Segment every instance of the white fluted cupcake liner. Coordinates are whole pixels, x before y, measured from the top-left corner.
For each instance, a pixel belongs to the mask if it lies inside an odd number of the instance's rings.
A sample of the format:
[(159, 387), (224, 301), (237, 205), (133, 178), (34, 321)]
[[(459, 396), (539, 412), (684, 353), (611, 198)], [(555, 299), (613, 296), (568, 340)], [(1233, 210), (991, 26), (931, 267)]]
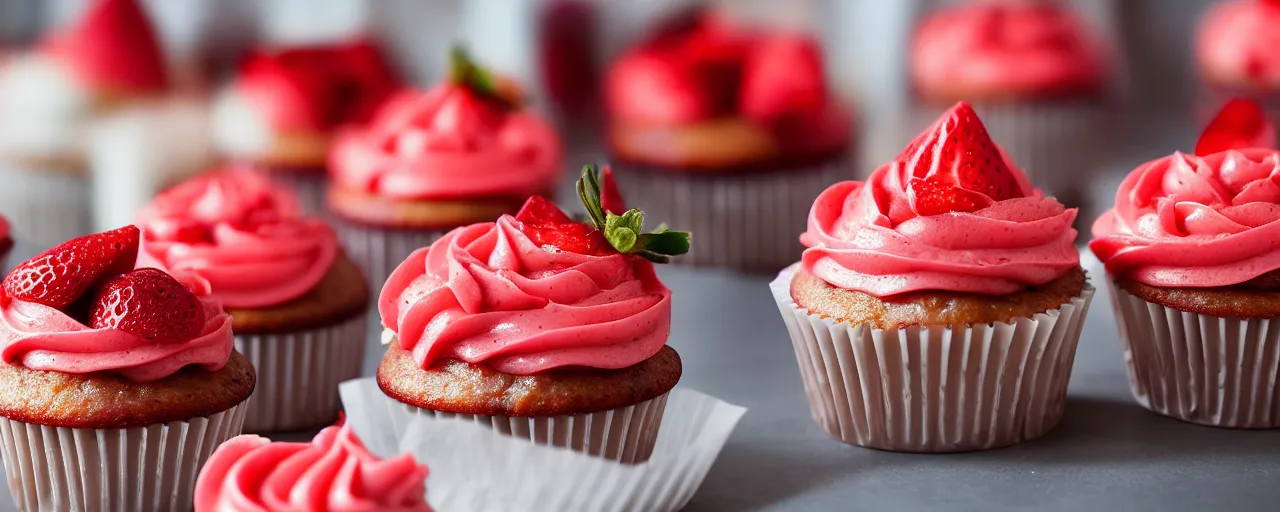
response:
[(941, 453), (994, 449), (1041, 437), (1055, 426), (1064, 414), (1067, 388), (1078, 342), (1094, 289), (1087, 284), (1082, 294), (1057, 309), (1007, 323), (966, 325), (962, 330), (947, 325), (882, 331), (865, 324), (853, 325), (812, 314), (795, 304), (789, 292), (795, 266), (782, 271), (770, 285), (793, 343), (814, 421), (833, 438), (854, 445), (891, 451)]
[(744, 270), (774, 272), (799, 259), (803, 249), (796, 234), (804, 231), (813, 201), (821, 192), (834, 183), (855, 178), (853, 164), (857, 157), (851, 153), (823, 165), (765, 172), (693, 173), (668, 172), (620, 163), (613, 166), (617, 182), (626, 197), (628, 205), (645, 211), (647, 224), (667, 223), (672, 229), (692, 232), (694, 239), (690, 252), (671, 261), (677, 264), (724, 267)]
[(433, 469), (427, 498), (436, 510), (557, 512), (574, 511), (648, 511), (673, 512), (684, 508), (695, 494), (745, 410), (691, 390), (676, 387), (667, 397), (661, 428), (647, 463), (625, 464), (573, 450), (540, 444), (495, 432), (491, 425), (417, 413), (383, 394), (373, 378), (345, 382), (341, 389), (348, 420), (355, 432), (375, 454), (410, 453)]
[(1133, 395), (1142, 406), (1154, 412), (1184, 421), (1216, 427), (1258, 429), (1280, 428), (1280, 394), (1277, 387), (1277, 375), (1280, 371), (1280, 318), (1227, 318), (1186, 312), (1144, 300), (1125, 291), (1108, 280)]
[(333, 224), (347, 253), (365, 273), (375, 290), (380, 290), (389, 276), (413, 251), (430, 246), (434, 241), (446, 234), (448, 230), (416, 230), (383, 228), (358, 224), (340, 220)]
[(19, 509), (26, 511), (172, 512), (192, 509), (194, 484), (201, 467), (219, 444), (240, 433), (245, 411), (241, 404), (211, 416), (127, 429), (85, 429), (44, 426), (0, 418), (0, 439), (10, 491)]
[[(1119, 116), (1114, 114), (1115, 108), (1104, 99), (1082, 99), (1078, 100), (1042, 101), (973, 102), (973, 106), (994, 141), (1004, 149), (1018, 167), (1024, 170), (1031, 182), (1069, 207), (1082, 208), (1080, 219), (1094, 219), (1099, 212), (1090, 202), (1092, 177), (1101, 172), (1119, 146), (1117, 136), (1121, 133), (1115, 126)], [(904, 145), (934, 122), (950, 107), (919, 104), (913, 109), (912, 121), (903, 137)]]
[(70, 239), (89, 233), (91, 229), (89, 192), (87, 179), (83, 175), (71, 172), (19, 169), (6, 165), (0, 165), (0, 213), (9, 219), (14, 239), (22, 241), (23, 247), (35, 254)]
[(235, 349), (245, 355), (257, 371), (258, 380), (254, 391), (247, 403), (244, 431), (250, 433), (290, 431), (326, 426), (335, 422), (340, 408), (340, 399), (336, 389), (341, 382), (359, 377), (364, 359), (367, 331), (367, 315), (363, 314), (339, 324), (299, 332), (255, 335), (238, 333), (235, 337)]
[[(550, 417), (516, 417), (452, 414), (423, 409), (392, 401), (387, 405), (403, 407), (411, 414), (407, 419), (420, 415), (441, 418), (453, 418), (473, 422), (490, 428), (499, 433), (541, 444), (566, 448), (594, 456), (623, 463), (639, 463), (649, 459), (657, 439), (669, 393), (647, 401), (626, 407), (592, 413)], [(396, 426), (402, 430), (409, 428), (407, 423)]]

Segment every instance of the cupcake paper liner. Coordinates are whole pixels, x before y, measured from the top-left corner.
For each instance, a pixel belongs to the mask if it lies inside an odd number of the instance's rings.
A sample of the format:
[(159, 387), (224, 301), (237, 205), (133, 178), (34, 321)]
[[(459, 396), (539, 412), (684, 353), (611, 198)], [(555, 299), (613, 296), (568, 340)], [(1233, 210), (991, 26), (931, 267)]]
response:
[(380, 290), (390, 274), (415, 250), (426, 247), (444, 235), (448, 231), (434, 230), (409, 230), (389, 229), (340, 221), (333, 224), (348, 254), (362, 269), (376, 290)]
[(891, 330), (876, 329), (865, 324), (853, 325), (811, 314), (793, 301), (789, 292), (794, 265), (781, 273), (770, 285), (793, 343), (814, 420), (831, 437), (853, 445), (892, 451), (935, 453), (958, 452), (1000, 448), (1042, 436), (1054, 427), (1064, 414), (1068, 384), (1081, 331), (1094, 290), (1088, 284), (1080, 295), (1058, 309), (1005, 323), (966, 325), (962, 330), (947, 326), (930, 326)]
[(836, 182), (854, 179), (853, 164), (855, 157), (850, 154), (823, 165), (779, 171), (706, 174), (669, 172), (624, 164), (614, 164), (615, 178), (629, 205), (645, 210), (647, 224), (655, 226), (662, 221), (674, 229), (693, 232), (691, 252), (672, 260), (675, 264), (726, 267), (744, 270), (774, 272), (799, 259), (803, 249), (796, 234), (804, 231), (813, 201), (822, 191)]
[(534, 443), (499, 433), (476, 422), (411, 413), (409, 409), (383, 394), (373, 378), (344, 382), (341, 390), (351, 426), (373, 452), (382, 455), (409, 452), (433, 469), (427, 497), (436, 510), (501, 511), (676, 511), (686, 506), (698, 489), (745, 410), (691, 390), (677, 388), (670, 393), (652, 455), (646, 463), (623, 464), (571, 450)]
[[(1100, 173), (1117, 146), (1115, 125), (1116, 117), (1106, 100), (1098, 99), (1021, 102), (974, 102), (973, 106), (994, 141), (1006, 151), (1016, 165), (1026, 173), (1030, 181), (1069, 207), (1078, 207), (1082, 209), (1078, 222), (1095, 218), (1099, 212), (1091, 203), (1091, 177)], [(903, 146), (938, 119), (946, 110), (936, 106), (921, 104), (916, 106), (908, 131), (903, 140)]]
[(17, 169), (0, 165), (0, 214), (4, 214), (9, 220), (14, 238), (22, 241), (24, 247), (39, 252), (68, 240), (90, 232), (90, 203), (88, 183), (84, 176), (71, 172)]
[(360, 376), (365, 351), (367, 331), (367, 315), (362, 314), (340, 324), (292, 333), (255, 335), (239, 334), (235, 336), (235, 349), (247, 357), (257, 371), (258, 379), (254, 392), (244, 407), (246, 411), (243, 431), (251, 433), (290, 431), (324, 426), (334, 423), (341, 406), (337, 390), (339, 383)]
[(1142, 406), (1154, 412), (1188, 422), (1218, 427), (1260, 429), (1280, 428), (1280, 397), (1277, 393), (1277, 374), (1280, 370), (1280, 318), (1227, 318), (1186, 312), (1144, 300), (1125, 291), (1108, 280), (1133, 395)]
[(0, 436), (10, 491), (19, 509), (27, 511), (101, 511), (166, 512), (192, 509), (195, 480), (203, 464), (218, 445), (240, 433), (245, 411), (241, 404), (208, 417), (127, 429), (87, 429), (52, 427), (0, 418)]

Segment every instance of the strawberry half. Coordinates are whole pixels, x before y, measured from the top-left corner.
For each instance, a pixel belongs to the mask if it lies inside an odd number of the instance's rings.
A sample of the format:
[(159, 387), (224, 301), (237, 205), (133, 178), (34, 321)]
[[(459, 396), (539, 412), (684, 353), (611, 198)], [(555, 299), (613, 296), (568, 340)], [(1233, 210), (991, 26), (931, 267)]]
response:
[(574, 221), (553, 203), (541, 196), (531, 196), (516, 216), (516, 220), (522, 222), (522, 230), (537, 246), (552, 246), (564, 251), (587, 255), (602, 256), (616, 252), (605, 238), (602, 232), (589, 225)]
[(94, 286), (133, 269), (136, 264), (140, 234), (137, 227), (131, 225), (115, 230), (76, 238), (48, 250), (22, 263), (12, 270), (0, 285), (8, 296), (64, 310)]
[(185, 341), (198, 337), (205, 323), (203, 307), (194, 294), (168, 274), (158, 269), (144, 268), (117, 276), (105, 283), (98, 291), (93, 301), (90, 312), (90, 326), (99, 329), (118, 329), (154, 341), (162, 342)]
[(745, 61), (739, 103), (740, 112), (751, 118), (764, 121), (817, 111), (827, 104), (827, 94), (821, 53), (815, 41), (807, 37), (792, 35), (780, 35), (766, 38), (755, 44)]
[(964, 102), (959, 102), (931, 127), (915, 139), (895, 161), (904, 166), (908, 176), (908, 197), (918, 215), (933, 215), (949, 212), (973, 212), (988, 206), (993, 202), (1024, 196), (1017, 179), (971, 106)]
[(1267, 118), (1266, 113), (1258, 102), (1250, 99), (1233, 99), (1227, 103), (1208, 125), (1196, 144), (1195, 152), (1196, 156), (1204, 156), (1232, 149), (1241, 149), (1254, 147), (1271, 148), (1277, 147), (1276, 128)]

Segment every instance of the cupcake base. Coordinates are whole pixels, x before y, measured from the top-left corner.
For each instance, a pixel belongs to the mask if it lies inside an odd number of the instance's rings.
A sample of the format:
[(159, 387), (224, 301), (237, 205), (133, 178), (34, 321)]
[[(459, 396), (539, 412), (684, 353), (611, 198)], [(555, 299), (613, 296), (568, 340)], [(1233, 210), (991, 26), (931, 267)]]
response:
[(1094, 289), (1087, 285), (1079, 296), (1055, 310), (1005, 323), (966, 325), (962, 330), (946, 326), (919, 326), (893, 330), (876, 329), (866, 324), (852, 325), (811, 314), (791, 300), (790, 286), (795, 266), (782, 271), (770, 286), (792, 340), (815, 422), (833, 438), (857, 446), (901, 452), (944, 453), (994, 449), (1040, 437), (1056, 426), (1065, 411), (1066, 393), (1078, 342)]
[(257, 385), (245, 408), (244, 432), (258, 433), (299, 430), (324, 426), (334, 423), (341, 407), (337, 387), (342, 382), (359, 377), (364, 359), (367, 331), (367, 316), (362, 314), (341, 324), (292, 333), (235, 335), (235, 346), (258, 370)]
[(804, 248), (799, 243), (796, 234), (804, 230), (813, 200), (832, 183), (855, 178), (850, 154), (822, 164), (788, 170), (714, 173), (670, 171), (620, 162), (613, 165), (615, 178), (629, 205), (645, 211), (647, 223), (655, 226), (661, 222), (680, 230), (694, 232), (694, 242), (689, 253), (673, 260), (677, 264), (724, 267), (750, 271), (774, 272), (799, 259)]
[(1142, 406), (1154, 412), (1187, 422), (1216, 427), (1252, 429), (1280, 428), (1280, 394), (1277, 387), (1277, 376), (1280, 371), (1280, 318), (1228, 318), (1182, 311), (1141, 299), (1108, 280), (1133, 395)]
[(24, 247), (37, 253), (70, 239), (89, 233), (91, 229), (89, 210), (90, 200), (87, 180), (82, 174), (57, 170), (18, 169), (7, 163), (0, 166), (0, 213), (8, 218), (15, 239), (21, 240)]
[(10, 491), (20, 509), (28, 511), (115, 511), (162, 512), (190, 509), (195, 480), (202, 465), (218, 445), (240, 433), (245, 411), (241, 404), (207, 417), (126, 429), (97, 429), (52, 427), (0, 418), (0, 440)]

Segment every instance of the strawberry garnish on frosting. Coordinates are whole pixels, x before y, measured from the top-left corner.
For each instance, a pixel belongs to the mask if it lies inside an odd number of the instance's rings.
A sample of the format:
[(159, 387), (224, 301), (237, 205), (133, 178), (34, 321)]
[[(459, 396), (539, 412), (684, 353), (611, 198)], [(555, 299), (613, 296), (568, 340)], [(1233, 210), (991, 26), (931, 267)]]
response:
[(936, 215), (949, 212), (973, 212), (989, 206), (995, 202), (1024, 196), (1022, 188), (1006, 162), (1003, 154), (991, 139), (980, 119), (969, 104), (960, 101), (931, 127), (915, 139), (895, 161), (906, 168), (908, 199), (917, 215)]
[(1233, 99), (1225, 105), (1208, 125), (1196, 144), (1195, 152), (1196, 156), (1204, 156), (1232, 149), (1259, 148), (1274, 148), (1277, 144), (1276, 128), (1268, 119), (1266, 113), (1258, 102), (1250, 99)]
[(745, 60), (739, 108), (744, 115), (765, 122), (789, 116), (820, 111), (827, 103), (827, 92), (820, 49), (813, 39), (805, 36), (785, 34), (765, 37), (754, 45)]
[(595, 256), (605, 256), (611, 254), (634, 254), (656, 263), (668, 263), (671, 257), (687, 253), (690, 247), (690, 233), (670, 230), (661, 225), (653, 232), (644, 232), (644, 213), (637, 209), (625, 210), (624, 202), (613, 180), (611, 171), (606, 167), (601, 175), (594, 166), (587, 165), (577, 185), (578, 194), (587, 212), (587, 220), (580, 222), (572, 219), (550, 201), (540, 196), (531, 197), (514, 219), (521, 222), (522, 230), (532, 241), (542, 247)]
[(96, 329), (117, 329), (152, 341), (165, 342), (182, 342), (199, 336), (206, 319), (202, 305), (195, 295), (182, 284), (165, 272), (151, 268), (142, 268), (113, 278), (105, 282), (96, 293), (90, 312), (90, 326)]
[(62, 310), (72, 305), (93, 287), (133, 269), (138, 255), (140, 232), (136, 226), (127, 226), (116, 230), (76, 238), (48, 250), (22, 263), (12, 270), (0, 284), (8, 297), (36, 303)]
[(71, 68), (84, 80), (96, 87), (119, 91), (138, 92), (151, 92), (163, 90), (169, 85), (164, 58), (157, 35), (142, 8), (133, 0), (92, 0), (80, 20), (67, 32), (59, 35), (48, 44), (49, 50), (69, 63)]

